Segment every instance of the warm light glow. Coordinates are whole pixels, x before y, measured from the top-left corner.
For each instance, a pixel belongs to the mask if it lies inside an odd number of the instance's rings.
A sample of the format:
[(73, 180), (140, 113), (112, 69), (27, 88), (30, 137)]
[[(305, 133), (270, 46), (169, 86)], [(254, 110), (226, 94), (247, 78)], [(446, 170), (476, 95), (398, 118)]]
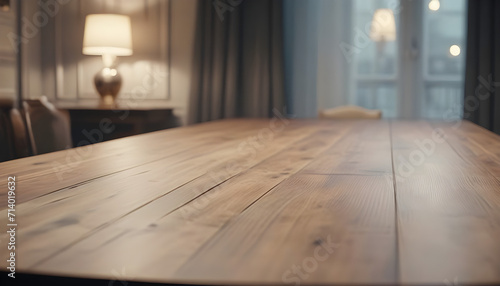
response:
[(449, 51), (452, 56), (456, 56), (460, 55), (461, 51), (460, 47), (457, 45), (452, 45), (451, 47), (450, 45)]
[(396, 28), (394, 15), (391, 9), (377, 9), (374, 13), (371, 28), (370, 34), (370, 38), (374, 41), (379, 42), (392, 41), (396, 40)]
[(10, 0), (0, 0), (0, 7), (1, 11), (2, 11), (6, 12), (10, 10)]
[(109, 14), (94, 14), (86, 16), (83, 46), (83, 54), (90, 55), (103, 55), (128, 56), (133, 54), (132, 47), (131, 22), (129, 16)]
[(431, 11), (435, 11), (439, 10), (440, 6), (440, 4), (439, 0), (431, 0), (428, 5), (428, 6)]
[(117, 74), (117, 70), (113, 68), (105, 67), (103, 70), (103, 75), (108, 76), (116, 76)]

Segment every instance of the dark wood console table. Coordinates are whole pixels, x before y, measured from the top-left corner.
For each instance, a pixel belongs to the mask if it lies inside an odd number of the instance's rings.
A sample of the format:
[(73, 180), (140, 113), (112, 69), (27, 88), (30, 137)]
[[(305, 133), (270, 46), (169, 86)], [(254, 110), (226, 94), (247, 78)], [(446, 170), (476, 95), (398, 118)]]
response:
[(97, 102), (64, 101), (56, 102), (57, 108), (68, 111), (71, 119), (72, 138), (74, 146), (81, 146), (144, 133), (175, 127), (176, 123), (173, 114), (173, 107), (167, 102), (159, 101), (137, 102), (118, 102), (115, 106), (102, 105)]

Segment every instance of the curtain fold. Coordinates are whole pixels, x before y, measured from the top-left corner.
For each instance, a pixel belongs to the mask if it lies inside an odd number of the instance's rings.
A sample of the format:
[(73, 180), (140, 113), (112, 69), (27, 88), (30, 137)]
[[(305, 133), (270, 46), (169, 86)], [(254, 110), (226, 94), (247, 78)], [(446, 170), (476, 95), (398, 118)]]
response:
[(208, 0), (199, 0), (198, 9), (195, 44), (193, 84), (190, 101), (189, 123), (201, 122), (225, 118), (242, 117), (267, 117), (272, 116), (272, 109), (277, 108), (281, 111), (284, 105), (282, 0), (242, 0), (238, 1)]
[(467, 44), (466, 72), (465, 79), (464, 118), (496, 133), (500, 135), (500, 33), (500, 1), (490, 0), (474, 0), (468, 2), (468, 21)]
[(284, 7), (285, 77), (285, 93), (287, 101), (287, 110), (299, 118), (317, 118), (319, 110), (350, 104), (356, 104), (350, 95), (354, 91), (353, 66), (344, 53), (342, 47), (347, 43), (353, 43), (352, 32), (355, 28), (353, 24), (353, 9), (354, 1), (336, 0), (285, 0)]

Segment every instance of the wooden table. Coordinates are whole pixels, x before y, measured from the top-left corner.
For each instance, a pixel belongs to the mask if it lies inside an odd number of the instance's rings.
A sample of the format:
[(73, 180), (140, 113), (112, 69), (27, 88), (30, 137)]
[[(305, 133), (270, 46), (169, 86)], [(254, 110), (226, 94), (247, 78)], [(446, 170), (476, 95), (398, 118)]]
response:
[[(470, 283), (500, 283), (500, 137), (469, 122), (336, 121), (290, 120), (276, 118), (271, 120), (227, 120), (156, 132), (0, 164), (2, 177), (1, 210), (2, 223), (7, 216), (6, 199), (7, 175), (15, 175), (17, 180), (16, 205), (18, 276), (29, 273), (101, 279), (120, 286), (119, 281), (214, 284), (338, 284), (351, 283), (460, 285)], [(0, 266), (5, 272), (7, 249), (4, 244), (0, 248)], [(6, 231), (2, 229), (1, 244), (6, 243)]]

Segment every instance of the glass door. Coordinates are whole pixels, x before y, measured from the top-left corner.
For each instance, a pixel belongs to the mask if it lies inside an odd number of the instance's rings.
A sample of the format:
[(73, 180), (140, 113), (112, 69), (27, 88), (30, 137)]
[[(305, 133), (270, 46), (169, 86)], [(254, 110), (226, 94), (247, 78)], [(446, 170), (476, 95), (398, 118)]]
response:
[[(352, 11), (352, 37), (355, 42), (361, 43), (365, 40), (365, 45), (359, 44), (352, 62), (352, 90), (350, 102), (363, 107), (382, 110), (384, 118), (414, 118), (443, 119), (443, 116), (461, 116), (461, 108), (463, 93), (463, 79), (465, 64), (466, 0), (422, 0), (418, 1), (406, 0), (354, 0)], [(396, 33), (394, 38), (391, 37), (392, 21), (394, 22)], [(376, 15), (388, 10), (392, 12), (380, 17)]]

